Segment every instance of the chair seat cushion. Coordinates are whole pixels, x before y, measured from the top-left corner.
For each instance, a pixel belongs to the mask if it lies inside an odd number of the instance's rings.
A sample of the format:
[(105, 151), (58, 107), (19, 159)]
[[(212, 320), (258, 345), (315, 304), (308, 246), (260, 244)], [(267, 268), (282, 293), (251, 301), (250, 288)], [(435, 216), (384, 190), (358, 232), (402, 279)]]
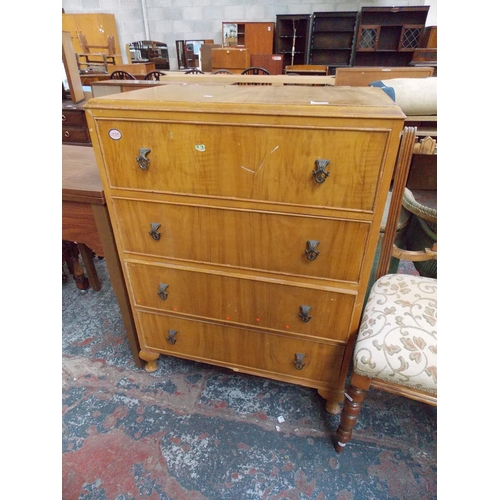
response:
[(372, 378), (376, 378), (427, 391), (437, 394), (437, 279), (401, 274), (391, 274), (382, 277), (374, 283), (364, 310), (363, 316), (354, 351), (353, 368), (356, 373)]

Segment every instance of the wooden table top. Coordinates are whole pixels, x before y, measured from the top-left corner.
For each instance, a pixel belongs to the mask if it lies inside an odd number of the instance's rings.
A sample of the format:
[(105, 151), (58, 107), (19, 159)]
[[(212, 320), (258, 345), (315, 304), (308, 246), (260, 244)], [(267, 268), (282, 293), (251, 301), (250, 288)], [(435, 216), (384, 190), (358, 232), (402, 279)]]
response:
[(62, 144), (62, 201), (76, 201), (102, 205), (106, 204), (104, 192), (93, 149), (92, 147), (67, 145)]

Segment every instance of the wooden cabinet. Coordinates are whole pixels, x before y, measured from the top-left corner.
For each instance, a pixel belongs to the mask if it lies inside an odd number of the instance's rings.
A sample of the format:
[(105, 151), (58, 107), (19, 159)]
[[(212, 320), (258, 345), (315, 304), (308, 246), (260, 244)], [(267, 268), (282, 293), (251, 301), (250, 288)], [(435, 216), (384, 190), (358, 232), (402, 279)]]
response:
[(86, 107), (94, 147), (103, 182), (139, 338), (141, 358), (147, 362), (146, 369), (153, 371), (160, 355), (170, 355), (218, 365), (251, 374), (316, 388), (327, 401), (327, 410), (336, 413), (344, 396), (344, 386), (378, 238), (383, 212), (397, 154), (404, 114), (381, 89), (290, 86), (171, 85), (90, 100)]
[(62, 142), (67, 144), (80, 145), (91, 145), (91, 142), (84, 109), (83, 108), (84, 101), (79, 103), (74, 103), (70, 101), (63, 101), (62, 106)]
[(222, 69), (230, 70), (233, 73), (240, 73), (251, 65), (250, 60), (250, 53), (247, 48), (227, 47), (225, 48), (215, 48), (211, 50), (212, 66), (212, 71), (216, 71)]
[(308, 53), (309, 49), (310, 29), (310, 25), (311, 15), (276, 15), (276, 25), (274, 47), (274, 52), (278, 54), (283, 54), (283, 66), (307, 64), (309, 58)]
[(224, 47), (239, 46), (247, 48), (250, 54), (269, 54), (273, 52), (274, 32), (274, 22), (222, 22), (222, 42)]
[(360, 14), (357, 35), (354, 65), (359, 66), (408, 66), (412, 60), (414, 51), (419, 45), (419, 40), (424, 31), (429, 6), (421, 6), (419, 7), (362, 7)]
[(319, 12), (313, 14), (312, 21), (309, 56), (309, 64), (318, 65), (329, 65), (329, 74), (335, 74), (336, 67), (344, 67), (351, 66), (354, 50), (354, 43), (356, 32), (357, 12)]

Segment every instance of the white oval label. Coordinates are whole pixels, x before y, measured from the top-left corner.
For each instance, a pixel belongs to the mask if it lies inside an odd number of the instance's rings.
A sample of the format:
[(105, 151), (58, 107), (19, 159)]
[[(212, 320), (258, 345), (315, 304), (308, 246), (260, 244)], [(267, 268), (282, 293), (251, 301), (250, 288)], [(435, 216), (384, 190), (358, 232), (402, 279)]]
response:
[(114, 140), (118, 140), (121, 139), (122, 135), (120, 131), (116, 129), (111, 129), (108, 133), (109, 137)]
[(195, 150), (200, 152), (204, 152), (205, 150), (205, 145), (203, 144), (196, 144), (195, 146)]

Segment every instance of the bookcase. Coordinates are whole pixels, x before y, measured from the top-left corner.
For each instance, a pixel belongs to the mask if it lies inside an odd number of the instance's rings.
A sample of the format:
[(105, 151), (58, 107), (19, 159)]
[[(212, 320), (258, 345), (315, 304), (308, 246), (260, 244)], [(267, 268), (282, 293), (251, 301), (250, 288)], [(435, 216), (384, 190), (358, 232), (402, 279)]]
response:
[(310, 23), (311, 19), (311, 15), (276, 15), (276, 22), (274, 48), (274, 53), (283, 55), (283, 66), (307, 64), (309, 57)]
[(429, 6), (417, 6), (413, 7), (362, 7), (360, 12), (357, 31), (354, 66), (408, 66), (412, 60), (415, 49), (418, 48), (420, 36), (423, 34), (427, 17)]
[(310, 46), (308, 63), (316, 65), (325, 65), (329, 66), (329, 74), (335, 74), (336, 67), (344, 67), (351, 66), (353, 57), (358, 12), (319, 12), (312, 15), (311, 27)]

